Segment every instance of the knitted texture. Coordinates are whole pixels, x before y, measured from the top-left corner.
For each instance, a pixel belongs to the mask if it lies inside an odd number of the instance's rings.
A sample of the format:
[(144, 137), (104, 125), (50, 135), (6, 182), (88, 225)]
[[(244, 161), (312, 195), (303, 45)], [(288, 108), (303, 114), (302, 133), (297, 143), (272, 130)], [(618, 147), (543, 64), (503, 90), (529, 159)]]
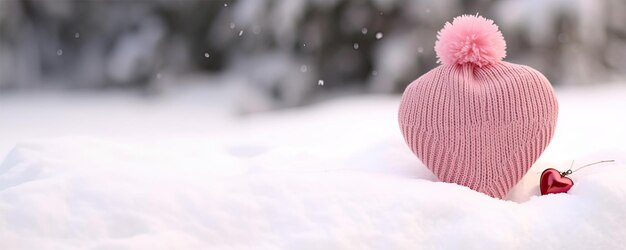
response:
[(542, 74), (529, 67), (505, 62), (500, 62), (482, 67), (470, 64), (456, 65), (442, 65), (423, 75), (408, 86), (403, 95), (399, 111), (399, 124), (405, 140), (411, 149), (441, 181), (459, 184), (497, 198), (503, 198), (523, 176), (540, 155), (551, 140), (556, 123), (558, 108), (556, 98), (549, 82)]

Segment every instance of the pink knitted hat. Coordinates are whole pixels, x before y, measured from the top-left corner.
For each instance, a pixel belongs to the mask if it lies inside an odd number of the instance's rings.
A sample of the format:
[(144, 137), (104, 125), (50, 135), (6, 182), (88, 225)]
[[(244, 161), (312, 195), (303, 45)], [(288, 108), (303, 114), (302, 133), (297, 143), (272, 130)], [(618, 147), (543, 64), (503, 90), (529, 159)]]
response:
[(452, 23), (447, 23), (439, 33), (435, 49), (441, 65), (418, 78), (407, 87), (403, 95), (399, 110), (399, 124), (406, 143), (417, 156), (441, 181), (460, 184), (493, 197), (504, 198), (510, 190), (524, 175), (550, 142), (557, 120), (558, 104), (550, 83), (541, 73), (527, 66), (504, 62), (506, 44), (498, 28), (492, 21), (479, 16), (464, 15), (455, 18)]

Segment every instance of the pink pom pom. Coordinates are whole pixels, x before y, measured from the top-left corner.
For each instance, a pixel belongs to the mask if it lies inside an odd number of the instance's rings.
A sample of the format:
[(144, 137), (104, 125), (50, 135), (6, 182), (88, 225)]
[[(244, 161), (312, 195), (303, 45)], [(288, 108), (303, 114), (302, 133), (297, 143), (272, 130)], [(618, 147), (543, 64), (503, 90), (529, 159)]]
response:
[(472, 63), (480, 67), (495, 63), (501, 61), (506, 55), (506, 44), (502, 35), (497, 26), (493, 21), (478, 15), (464, 15), (454, 18), (452, 24), (447, 22), (443, 28), (438, 32), (437, 41), (435, 45), (435, 50), (439, 59), (438, 62), (448, 65), (459, 64)]

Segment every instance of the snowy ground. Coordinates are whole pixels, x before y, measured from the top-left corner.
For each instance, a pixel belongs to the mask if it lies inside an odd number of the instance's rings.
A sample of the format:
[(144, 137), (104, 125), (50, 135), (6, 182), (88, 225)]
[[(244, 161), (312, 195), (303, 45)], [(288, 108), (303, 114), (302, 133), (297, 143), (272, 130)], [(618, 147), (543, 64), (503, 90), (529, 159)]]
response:
[[(131, 94), (109, 93), (73, 95), (47, 92), (32, 94), (0, 94), (0, 249), (65, 249), (69, 248), (126, 249), (272, 248), (313, 249), (413, 248), (417, 247), (483, 249), (538, 248), (613, 249), (626, 247), (626, 158), (626, 86), (606, 85), (595, 89), (567, 89), (558, 91), (560, 110), (559, 124), (552, 144), (505, 201), (494, 199), (460, 186), (438, 182), (404, 145), (396, 123), (397, 96), (371, 96), (347, 97), (304, 108), (247, 117), (232, 116), (229, 89), (192, 87), (163, 96), (147, 99)], [(538, 196), (538, 175), (546, 167), (565, 167), (572, 159), (580, 164), (614, 158), (617, 163), (587, 168), (573, 175), (575, 185), (568, 194)]]

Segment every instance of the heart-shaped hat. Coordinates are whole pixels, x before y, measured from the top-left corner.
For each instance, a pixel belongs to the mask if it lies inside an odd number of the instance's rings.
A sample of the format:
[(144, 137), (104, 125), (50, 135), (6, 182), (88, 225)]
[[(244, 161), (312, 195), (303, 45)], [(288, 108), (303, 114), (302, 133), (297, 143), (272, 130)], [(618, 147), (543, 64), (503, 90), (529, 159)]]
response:
[(502, 61), (506, 54), (504, 38), (493, 21), (480, 16), (463, 15), (455, 18), (452, 23), (446, 23), (443, 29), (439, 31), (435, 49), (441, 65), (418, 78), (407, 87), (403, 95), (399, 110), (399, 124), (406, 143), (417, 156), (441, 181), (459, 184), (497, 198), (504, 198), (510, 190), (524, 175), (550, 142), (556, 125), (558, 110), (557, 100), (550, 83), (541, 73), (527, 66), (514, 64)]

